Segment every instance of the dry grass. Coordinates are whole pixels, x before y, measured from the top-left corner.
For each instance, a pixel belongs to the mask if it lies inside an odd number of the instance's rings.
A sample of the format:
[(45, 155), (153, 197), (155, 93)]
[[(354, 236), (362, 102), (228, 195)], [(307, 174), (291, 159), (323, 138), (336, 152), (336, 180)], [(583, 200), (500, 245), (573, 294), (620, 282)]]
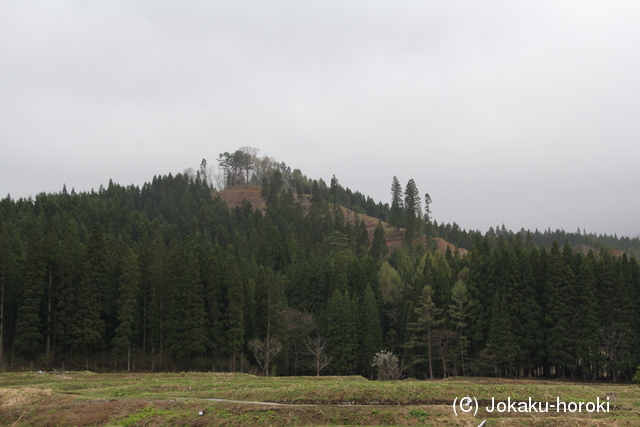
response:
[(0, 388), (0, 407), (8, 407), (26, 405), (34, 403), (52, 395), (52, 391), (49, 389), (43, 389), (27, 387), (22, 388)]
[[(527, 379), (451, 378), (446, 380), (424, 381), (409, 380), (384, 382), (368, 381), (361, 377), (282, 377), (266, 378), (243, 374), (186, 373), (128, 374), (96, 374), (85, 372), (72, 372), (66, 375), (41, 375), (34, 373), (0, 373), (0, 425), (24, 425), (158, 426), (162, 425), (217, 426), (231, 425), (244, 426), (312, 426), (337, 425), (476, 426), (484, 419), (488, 420), (487, 427), (502, 426), (640, 426), (640, 390), (639, 386), (602, 383), (576, 383)], [(608, 393), (616, 393), (618, 398), (610, 413), (572, 413), (504, 414), (488, 413), (484, 408), (491, 397), (501, 400), (512, 399), (526, 400), (530, 396), (536, 401), (554, 401), (558, 397), (565, 401), (594, 401)], [(476, 418), (466, 414), (455, 416), (451, 404), (455, 397), (476, 396), (481, 404)], [(213, 401), (209, 398), (245, 401), (281, 402), (280, 406)]]

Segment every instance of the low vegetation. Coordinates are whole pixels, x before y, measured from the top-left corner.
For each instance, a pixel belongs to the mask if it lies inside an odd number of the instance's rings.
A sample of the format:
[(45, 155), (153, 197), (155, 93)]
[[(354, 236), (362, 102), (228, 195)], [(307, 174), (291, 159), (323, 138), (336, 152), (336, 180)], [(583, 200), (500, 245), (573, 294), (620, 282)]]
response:
[[(636, 425), (640, 422), (640, 387), (633, 385), (614, 385), (607, 383), (572, 383), (560, 381), (450, 378), (446, 380), (426, 381), (407, 380), (397, 381), (369, 381), (361, 377), (258, 377), (246, 374), (211, 373), (99, 374), (88, 372), (30, 373), (7, 373), (0, 375), (1, 425), (147, 426), (172, 425), (204, 426), (233, 425), (372, 425), (476, 426), (486, 418), (488, 426), (571, 426)], [(488, 413), (485, 408), (491, 401), (526, 400), (531, 397), (533, 401), (554, 402), (558, 397), (565, 402), (591, 402), (608, 394), (616, 396), (609, 413), (558, 413), (551, 411), (545, 414)], [(454, 415), (453, 400), (470, 395), (479, 400), (479, 410), (475, 417), (469, 414)]]

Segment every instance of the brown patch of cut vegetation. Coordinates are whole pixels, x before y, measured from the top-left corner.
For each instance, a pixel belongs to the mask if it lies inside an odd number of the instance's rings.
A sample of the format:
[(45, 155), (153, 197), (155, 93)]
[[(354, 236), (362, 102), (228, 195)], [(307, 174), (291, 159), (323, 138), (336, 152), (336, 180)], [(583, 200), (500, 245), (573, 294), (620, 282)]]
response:
[(266, 209), (266, 204), (261, 195), (261, 187), (254, 187), (238, 185), (218, 192), (216, 192), (227, 205), (231, 209), (242, 205), (243, 200), (249, 201), (254, 209)]
[(44, 398), (52, 396), (52, 391), (49, 389), (42, 389), (25, 387), (23, 388), (0, 388), (0, 406), (7, 407), (25, 405), (41, 400)]
[(437, 250), (438, 250), (444, 254), (445, 254), (448, 247), (453, 254), (457, 249), (460, 256), (463, 257), (467, 256), (469, 253), (468, 249), (462, 248), (456, 248), (456, 246), (448, 242), (441, 238), (433, 238), (437, 245)]
[[(266, 210), (266, 203), (261, 194), (261, 187), (255, 187), (238, 185), (218, 192), (214, 191), (214, 195), (219, 195), (229, 208), (233, 209), (242, 205), (243, 200), (247, 200), (254, 209)], [(385, 231), (385, 240), (390, 252), (402, 245), (404, 234), (404, 228), (396, 229), (380, 219), (364, 214), (358, 214), (358, 219), (364, 221), (370, 240), (372, 240), (375, 228), (380, 221)], [(438, 250), (445, 253), (447, 246), (455, 253), (456, 246), (440, 238), (435, 238)], [(352, 210), (341, 206), (344, 217), (354, 225), (356, 213)], [(458, 248), (459, 256), (464, 257), (470, 252), (463, 248)], [(304, 196), (302, 205), (307, 208), (309, 207), (309, 196)]]

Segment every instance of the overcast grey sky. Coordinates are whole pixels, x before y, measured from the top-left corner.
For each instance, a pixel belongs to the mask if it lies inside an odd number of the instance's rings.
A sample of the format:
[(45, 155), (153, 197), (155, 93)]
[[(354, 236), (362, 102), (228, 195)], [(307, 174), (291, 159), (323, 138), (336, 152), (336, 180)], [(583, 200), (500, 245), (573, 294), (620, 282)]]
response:
[(403, 186), (413, 177), (421, 193), (430, 192), (435, 219), (482, 231), (503, 223), (509, 229), (584, 228), (589, 232), (637, 236), (640, 232), (640, 168), (640, 1), (545, 1), (261, 1), (46, 1), (11, 0), (0, 2), (0, 196), (17, 198), (74, 187), (84, 192), (109, 182), (141, 185), (155, 174), (178, 173), (188, 167), (197, 168), (204, 157), (212, 164), (219, 153), (250, 145), (314, 178), (329, 180), (334, 173), (341, 184), (388, 203), (392, 176), (397, 175)]

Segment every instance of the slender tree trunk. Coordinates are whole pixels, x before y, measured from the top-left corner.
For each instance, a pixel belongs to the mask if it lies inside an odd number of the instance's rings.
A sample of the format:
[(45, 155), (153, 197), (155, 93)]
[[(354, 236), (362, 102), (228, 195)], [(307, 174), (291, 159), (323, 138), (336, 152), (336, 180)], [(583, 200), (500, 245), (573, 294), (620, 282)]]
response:
[(441, 360), (443, 364), (443, 378), (447, 378), (447, 362), (445, 353), (446, 349), (444, 345), (445, 344), (441, 344), (440, 349)]
[(428, 337), (428, 351), (429, 369), (430, 379), (434, 379), (433, 371), (432, 356), (432, 352), (431, 343), (432, 345), (431, 338), (431, 329), (429, 324), (427, 331), (428, 333), (427, 339)]
[(163, 303), (161, 298), (160, 305), (160, 350), (160, 355), (159, 353), (160, 359), (160, 369), (163, 369), (163, 313)]
[(464, 361), (464, 343), (462, 343), (461, 346), (461, 362), (462, 372), (462, 376), (466, 376)]
[(129, 344), (127, 354), (127, 371), (131, 372), (131, 344)]
[(47, 326), (46, 349), (46, 365), (48, 369), (50, 365), (50, 359), (51, 337), (51, 323), (52, 303), (51, 299), (52, 299), (51, 291), (52, 285), (52, 269), (50, 269), (49, 274), (48, 292), (47, 303)]
[(271, 309), (270, 300), (271, 294), (270, 289), (268, 293), (267, 310), (267, 328), (266, 345), (265, 376), (269, 378), (270, 344), (270, 317)]
[(143, 347), (142, 351), (143, 355), (146, 355), (146, 347), (147, 319), (147, 280), (144, 281), (143, 308), (143, 326), (142, 330), (143, 334)]

